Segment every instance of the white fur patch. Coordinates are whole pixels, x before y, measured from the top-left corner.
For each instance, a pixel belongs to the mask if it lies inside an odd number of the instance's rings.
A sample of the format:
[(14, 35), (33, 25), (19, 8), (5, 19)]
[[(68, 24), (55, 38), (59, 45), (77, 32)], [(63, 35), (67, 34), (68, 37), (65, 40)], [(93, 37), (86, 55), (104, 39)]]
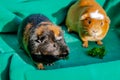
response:
[(61, 40), (62, 38), (62, 36), (58, 36), (60, 37), (56, 37), (56, 40)]
[(93, 18), (100, 20), (104, 19), (104, 18), (103, 14), (99, 13), (97, 9), (95, 12), (90, 13), (90, 17)]

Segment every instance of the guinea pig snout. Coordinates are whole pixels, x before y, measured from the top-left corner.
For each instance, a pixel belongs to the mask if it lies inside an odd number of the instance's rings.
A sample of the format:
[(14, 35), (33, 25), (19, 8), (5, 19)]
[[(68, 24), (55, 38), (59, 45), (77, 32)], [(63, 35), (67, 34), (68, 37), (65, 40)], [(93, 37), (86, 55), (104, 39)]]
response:
[(61, 50), (61, 55), (60, 53), (59, 57), (63, 58), (68, 56), (69, 52), (69, 49), (66, 45), (65, 47), (62, 47)]
[(66, 54), (60, 54), (59, 56), (60, 58), (64, 58), (68, 56), (68, 53), (64, 53)]
[(91, 29), (91, 34), (94, 35), (100, 35), (102, 32), (100, 28), (94, 28), (96, 29)]
[(97, 33), (99, 31), (97, 30), (92, 30), (93, 33)]

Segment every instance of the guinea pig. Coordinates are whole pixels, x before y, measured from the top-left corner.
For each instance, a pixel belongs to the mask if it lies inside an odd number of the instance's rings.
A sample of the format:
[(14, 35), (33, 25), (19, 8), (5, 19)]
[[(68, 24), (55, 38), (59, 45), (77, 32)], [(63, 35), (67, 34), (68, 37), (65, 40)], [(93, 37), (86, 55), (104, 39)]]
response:
[(58, 60), (61, 59), (62, 59), (68, 56), (69, 52), (69, 50), (68, 46), (67, 46), (64, 38), (62, 29), (58, 26), (54, 24), (45, 16), (41, 14), (34, 14), (30, 15), (24, 19), (19, 27), (18, 32), (18, 40), (20, 45), (32, 59), (35, 63), (39, 69), (44, 69), (44, 65), (53, 63), (53, 62)]
[(93, 41), (97, 42), (98, 45), (102, 45), (104, 43), (101, 40), (105, 37), (109, 29), (110, 20), (105, 11), (95, 0), (79, 0), (71, 6), (68, 11), (66, 19), (66, 26), (68, 27), (68, 31), (70, 32), (72, 31), (78, 33), (81, 40), (82, 40), (83, 44), (82, 43), (83, 47), (88, 47), (88, 41)]

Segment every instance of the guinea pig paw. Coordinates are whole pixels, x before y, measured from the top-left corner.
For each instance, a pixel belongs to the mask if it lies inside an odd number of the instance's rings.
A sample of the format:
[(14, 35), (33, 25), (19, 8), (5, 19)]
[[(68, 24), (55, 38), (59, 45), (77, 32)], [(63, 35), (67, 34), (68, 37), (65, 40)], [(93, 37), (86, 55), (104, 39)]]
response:
[(37, 65), (38, 69), (43, 70), (44, 68), (43, 64), (42, 63), (38, 63)]
[(84, 42), (82, 46), (86, 48), (88, 47), (88, 42)]
[(101, 41), (97, 41), (98, 46), (99, 45), (102, 45), (104, 43)]

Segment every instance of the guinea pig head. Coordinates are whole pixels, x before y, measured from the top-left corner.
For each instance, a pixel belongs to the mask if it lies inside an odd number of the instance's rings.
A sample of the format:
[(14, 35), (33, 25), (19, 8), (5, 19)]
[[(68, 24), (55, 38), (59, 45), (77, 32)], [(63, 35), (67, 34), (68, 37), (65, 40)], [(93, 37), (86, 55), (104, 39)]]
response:
[(85, 13), (80, 17), (80, 21), (82, 26), (82, 30), (83, 34), (90, 36), (91, 36), (95, 37), (100, 36), (104, 37), (106, 34), (109, 28), (110, 21), (108, 17), (109, 16), (107, 16), (103, 14), (98, 12), (98, 10), (95, 11), (87, 13)]
[(63, 36), (63, 32), (62, 32), (61, 28), (58, 27), (52, 24), (43, 24), (39, 26), (35, 29), (35, 31), (33, 36), (34, 37), (30, 39), (34, 42), (33, 43), (32, 45), (34, 46), (32, 54), (40, 55), (44, 56), (48, 56), (53, 57), (57, 59), (59, 59), (64, 58), (68, 56), (69, 50), (66, 44)]

